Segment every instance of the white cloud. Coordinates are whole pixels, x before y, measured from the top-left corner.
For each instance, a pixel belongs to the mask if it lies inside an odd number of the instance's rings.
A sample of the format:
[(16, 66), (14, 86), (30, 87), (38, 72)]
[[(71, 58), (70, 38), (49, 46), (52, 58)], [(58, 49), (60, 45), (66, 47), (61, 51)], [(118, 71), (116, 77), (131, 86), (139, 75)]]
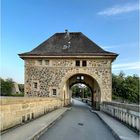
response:
[(116, 44), (112, 45), (99, 45), (101, 46), (105, 49), (119, 48), (128, 47), (126, 48), (131, 47), (139, 46), (139, 42), (130, 42), (128, 43), (120, 44), (118, 44), (114, 45)]
[(129, 63), (125, 63), (119, 64), (115, 64), (112, 66), (113, 70), (117, 71), (120, 70), (118, 71), (123, 70), (136, 70), (136, 69), (140, 70), (140, 62), (133, 62)]
[(97, 13), (99, 15), (103, 15), (108, 16), (120, 14), (125, 13), (132, 12), (138, 10), (139, 10), (139, 6), (138, 3), (129, 4), (131, 3), (123, 5), (117, 5), (106, 9)]

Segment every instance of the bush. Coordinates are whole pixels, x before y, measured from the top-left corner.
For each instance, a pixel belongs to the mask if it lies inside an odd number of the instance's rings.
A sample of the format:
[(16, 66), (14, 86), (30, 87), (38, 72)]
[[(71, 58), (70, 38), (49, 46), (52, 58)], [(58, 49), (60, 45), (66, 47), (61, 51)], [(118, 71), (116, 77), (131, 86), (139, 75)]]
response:
[(24, 97), (24, 93), (18, 93), (14, 94), (11, 94), (11, 96), (16, 97)]

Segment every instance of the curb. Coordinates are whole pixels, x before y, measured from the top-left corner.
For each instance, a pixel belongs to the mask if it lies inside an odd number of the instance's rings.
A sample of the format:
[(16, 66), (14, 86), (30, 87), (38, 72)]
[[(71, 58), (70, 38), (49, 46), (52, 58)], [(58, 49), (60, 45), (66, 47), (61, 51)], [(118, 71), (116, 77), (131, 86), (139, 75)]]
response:
[[(0, 136), (6, 133), (9, 132), (21, 126), (25, 125), (33, 121), (38, 119), (38, 118), (40, 118), (46, 114), (43, 114), (33, 119), (32, 119), (23, 123), (18, 124), (3, 131), (0, 131)], [(50, 113), (58, 109), (55, 109), (55, 110), (50, 111), (48, 113)], [(58, 108), (59, 109), (59, 108)], [(69, 108), (68, 109), (69, 109)], [(0, 140), (1, 140), (1, 139)]]
[(67, 111), (72, 110), (69, 108), (67, 108), (64, 112), (60, 113), (60, 115), (55, 119), (47, 125), (45, 126), (37, 132), (32, 136), (31, 136), (26, 140), (38, 140), (41, 135), (42, 135), (51, 127), (59, 120), (60, 120)]
[(99, 118), (106, 126), (111, 132), (116, 139), (117, 140), (122, 140), (118, 134), (103, 120), (105, 119), (101, 119), (103, 118), (96, 112), (92, 110), (90, 110), (91, 112), (96, 114)]

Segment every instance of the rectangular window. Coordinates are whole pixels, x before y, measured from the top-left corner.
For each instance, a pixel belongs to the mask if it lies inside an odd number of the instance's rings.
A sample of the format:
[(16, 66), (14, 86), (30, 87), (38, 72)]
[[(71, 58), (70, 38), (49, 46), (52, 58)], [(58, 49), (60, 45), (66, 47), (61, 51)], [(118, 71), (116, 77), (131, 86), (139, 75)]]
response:
[(80, 66), (80, 60), (76, 60), (76, 66)]
[(84, 80), (84, 76), (81, 76), (81, 80)]
[(45, 65), (49, 66), (47, 65), (49, 65), (49, 60), (45, 60)]
[(80, 76), (77, 76), (77, 80), (80, 80)]
[(87, 61), (82, 61), (82, 65), (83, 67), (87, 66)]
[(36, 89), (38, 88), (38, 83), (36, 82), (33, 83), (33, 88)]
[(53, 95), (56, 96), (56, 89), (52, 89)]
[(41, 65), (42, 65), (42, 60), (38, 60), (38, 64)]

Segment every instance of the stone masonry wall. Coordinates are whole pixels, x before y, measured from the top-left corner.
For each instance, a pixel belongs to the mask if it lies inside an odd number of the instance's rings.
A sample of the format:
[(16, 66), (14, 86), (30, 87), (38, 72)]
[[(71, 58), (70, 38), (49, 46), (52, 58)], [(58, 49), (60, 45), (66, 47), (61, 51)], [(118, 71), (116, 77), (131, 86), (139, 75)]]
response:
[[(82, 65), (82, 61), (82, 60), (86, 60), (87, 62), (87, 66), (85, 67), (82, 66), (78, 67), (75, 66), (75, 61), (76, 59), (47, 59), (48, 60), (42, 59), (26, 59), (25, 62), (25, 92), (26, 96), (42, 96), (46, 97), (53, 96), (52, 93), (52, 89), (56, 89), (57, 91), (57, 96), (62, 98), (63, 96), (63, 92), (62, 90), (64, 85), (69, 78), (75, 74), (82, 73), (80, 74), (85, 74), (89, 75), (95, 79), (99, 85), (101, 93), (101, 101), (111, 101), (112, 88), (111, 67), (111, 59), (102, 58), (102, 59), (78, 59), (76, 60), (80, 60)], [(39, 86), (35, 89), (33, 88), (33, 84), (35, 81), (38, 85)], [(46, 63), (47, 60), (47, 65)]]
[(2, 131), (6, 129), (10, 128), (19, 124), (21, 124), (27, 121), (29, 121), (46, 113), (58, 108), (62, 107), (62, 101), (58, 98), (40, 98), (36, 97), (32, 98), (20, 97), (1, 97), (0, 102), (1, 102), (0, 107), (0, 131)]

